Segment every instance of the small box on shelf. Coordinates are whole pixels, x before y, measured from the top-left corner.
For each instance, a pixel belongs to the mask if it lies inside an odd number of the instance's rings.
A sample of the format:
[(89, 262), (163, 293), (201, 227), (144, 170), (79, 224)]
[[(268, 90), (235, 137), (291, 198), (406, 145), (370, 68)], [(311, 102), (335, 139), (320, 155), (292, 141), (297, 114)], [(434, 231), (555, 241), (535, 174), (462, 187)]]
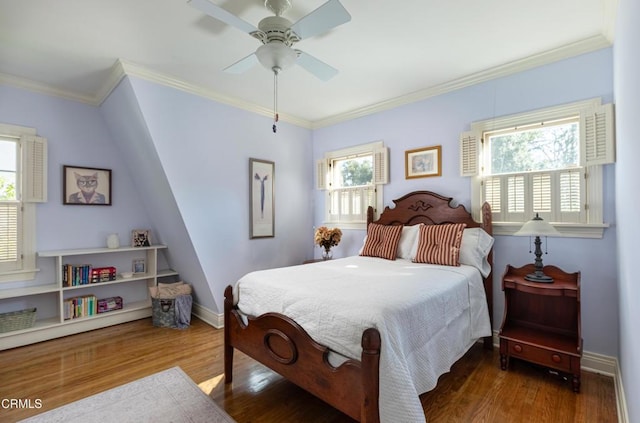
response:
[(122, 297), (117, 296), (115, 297), (111, 297), (98, 300), (98, 308), (97, 313), (103, 313), (111, 311), (118, 310), (123, 308), (123, 302)]

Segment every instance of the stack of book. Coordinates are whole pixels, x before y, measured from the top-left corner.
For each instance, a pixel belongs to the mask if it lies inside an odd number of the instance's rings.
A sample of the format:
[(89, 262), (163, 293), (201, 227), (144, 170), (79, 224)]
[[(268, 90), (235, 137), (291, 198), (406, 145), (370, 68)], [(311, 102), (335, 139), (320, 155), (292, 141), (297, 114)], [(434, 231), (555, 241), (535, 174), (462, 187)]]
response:
[(108, 281), (112, 281), (116, 279), (116, 268), (112, 266), (106, 267), (92, 268), (92, 266), (87, 264), (83, 265), (64, 264), (63, 267), (63, 286), (68, 287)]
[(92, 268), (90, 272), (90, 283), (95, 283), (108, 281), (112, 281), (116, 279), (116, 268), (112, 266), (107, 267)]
[(81, 296), (65, 299), (63, 307), (64, 311), (64, 319), (66, 320), (92, 316), (98, 314), (98, 301), (96, 296), (92, 294)]

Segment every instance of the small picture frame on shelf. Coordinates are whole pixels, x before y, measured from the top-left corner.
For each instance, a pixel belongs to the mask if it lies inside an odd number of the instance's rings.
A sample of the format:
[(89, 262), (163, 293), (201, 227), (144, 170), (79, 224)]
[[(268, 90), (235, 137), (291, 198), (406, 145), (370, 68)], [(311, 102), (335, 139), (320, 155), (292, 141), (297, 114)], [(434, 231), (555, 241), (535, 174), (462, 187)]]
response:
[(146, 229), (133, 229), (132, 232), (132, 247), (146, 247), (151, 245), (150, 231)]
[(136, 274), (146, 273), (146, 260), (141, 258), (142, 259), (134, 259), (132, 263), (132, 271)]

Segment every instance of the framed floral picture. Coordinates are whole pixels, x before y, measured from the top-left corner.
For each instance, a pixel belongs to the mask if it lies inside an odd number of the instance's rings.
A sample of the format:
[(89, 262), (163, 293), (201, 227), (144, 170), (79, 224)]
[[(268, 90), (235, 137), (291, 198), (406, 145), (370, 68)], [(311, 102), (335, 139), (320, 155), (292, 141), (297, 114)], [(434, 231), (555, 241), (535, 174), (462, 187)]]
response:
[(275, 218), (274, 199), (274, 188), (275, 184), (274, 180), (275, 166), (274, 162), (265, 160), (250, 158), (249, 163), (250, 195), (250, 239), (270, 237), (274, 237)]
[(441, 159), (441, 146), (433, 146), (418, 149), (408, 150), (405, 153), (405, 179), (438, 176), (442, 176)]
[(106, 169), (63, 165), (63, 205), (92, 205), (111, 206), (111, 169)]

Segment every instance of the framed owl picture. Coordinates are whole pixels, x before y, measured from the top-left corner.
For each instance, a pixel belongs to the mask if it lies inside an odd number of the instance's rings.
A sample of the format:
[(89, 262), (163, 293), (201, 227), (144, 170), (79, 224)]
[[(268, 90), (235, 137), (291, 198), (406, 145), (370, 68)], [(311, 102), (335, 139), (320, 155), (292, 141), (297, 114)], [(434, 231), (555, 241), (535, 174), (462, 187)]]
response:
[(109, 206), (112, 204), (111, 199), (111, 170), (107, 169), (83, 167), (63, 165), (63, 205), (86, 205)]

